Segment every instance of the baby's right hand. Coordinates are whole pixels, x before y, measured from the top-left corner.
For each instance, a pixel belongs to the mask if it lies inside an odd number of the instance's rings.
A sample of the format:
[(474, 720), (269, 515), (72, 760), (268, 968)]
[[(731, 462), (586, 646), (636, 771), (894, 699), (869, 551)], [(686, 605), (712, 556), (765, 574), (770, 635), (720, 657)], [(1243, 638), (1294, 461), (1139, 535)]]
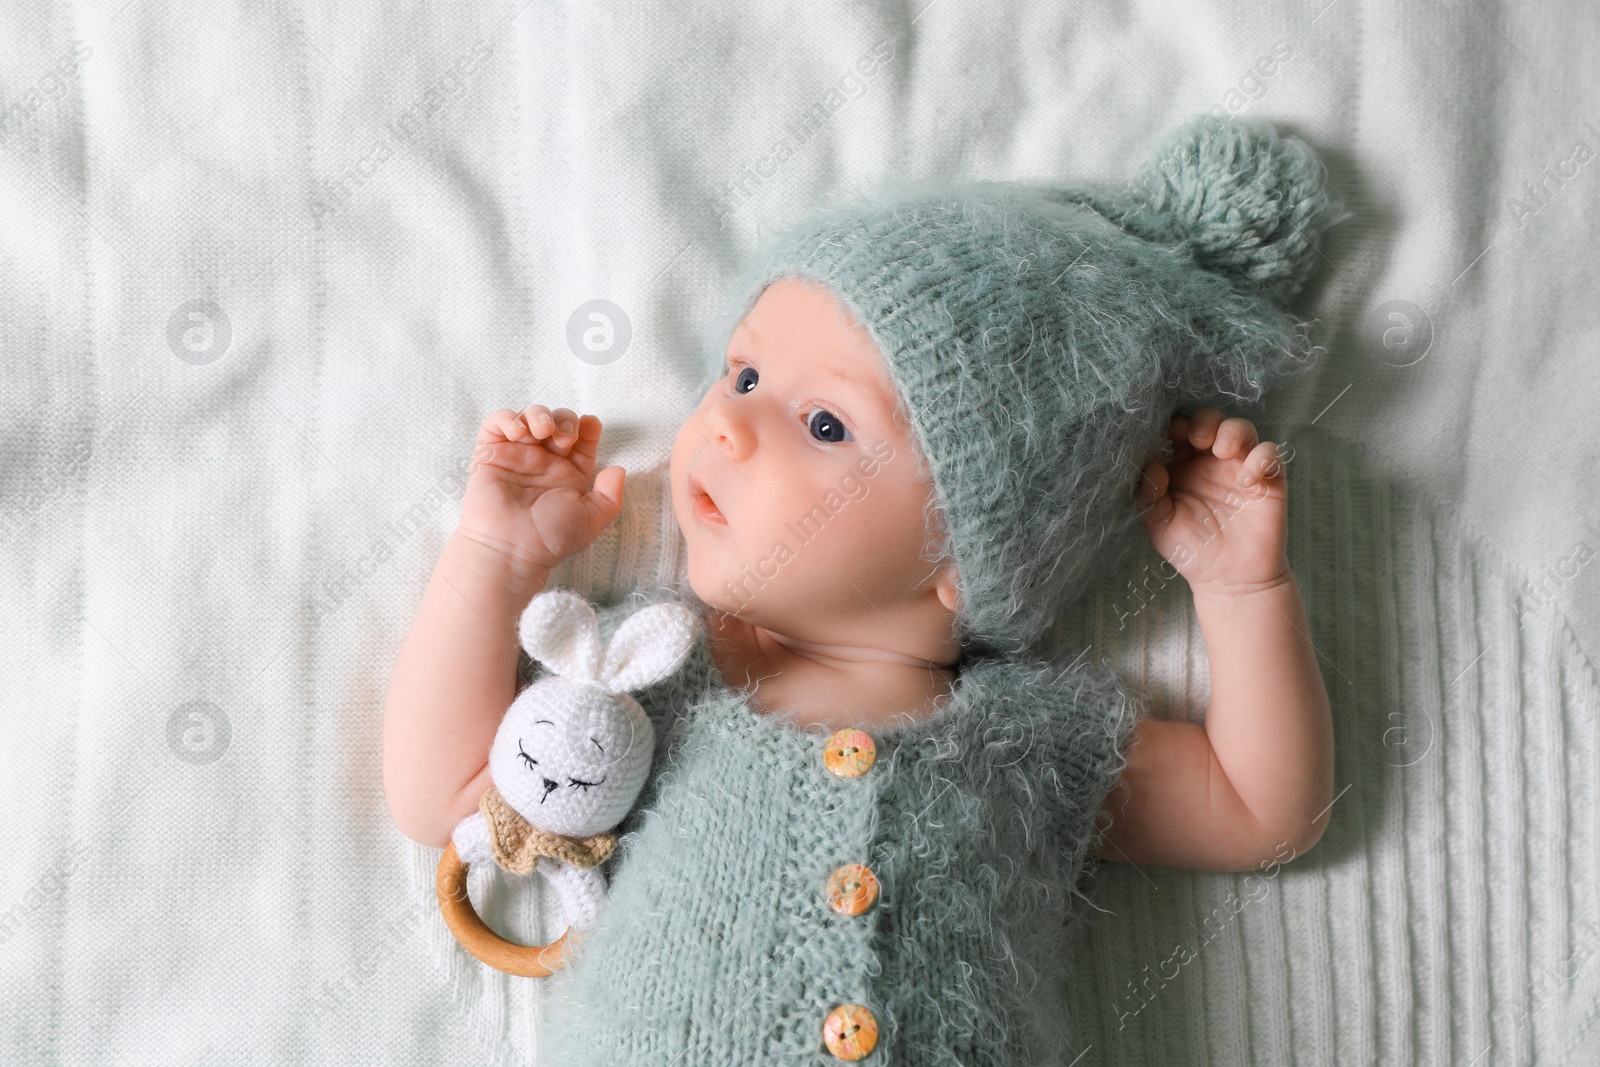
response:
[(620, 513), (625, 472), (621, 466), (607, 467), (596, 476), (594, 469), (602, 425), (597, 417), (585, 414), (580, 420), (570, 408), (551, 410), (535, 403), (519, 413), (506, 408), (491, 413), (480, 426), (457, 531), (502, 555), (510, 566), (535, 565), (549, 570), (589, 545)]

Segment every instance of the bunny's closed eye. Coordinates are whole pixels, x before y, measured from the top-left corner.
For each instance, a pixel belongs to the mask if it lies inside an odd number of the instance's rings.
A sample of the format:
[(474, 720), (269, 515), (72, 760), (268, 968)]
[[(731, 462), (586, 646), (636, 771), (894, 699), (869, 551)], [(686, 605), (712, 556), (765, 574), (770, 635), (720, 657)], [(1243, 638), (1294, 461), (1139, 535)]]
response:
[[(522, 743), (520, 737), (518, 739), (518, 750), (521, 757), (528, 762), (527, 764), (530, 769), (537, 765), (538, 761), (528, 754), (522, 748)], [(536, 720), (534, 724), (553, 724), (552, 720)]]
[[(603, 778), (598, 782), (590, 782), (574, 778), (569, 778), (569, 783), (574, 787), (583, 787), (586, 794), (589, 788), (603, 783), (607, 779)], [(601, 752), (604, 756), (604, 749), (596, 739), (591, 736), (589, 739)]]

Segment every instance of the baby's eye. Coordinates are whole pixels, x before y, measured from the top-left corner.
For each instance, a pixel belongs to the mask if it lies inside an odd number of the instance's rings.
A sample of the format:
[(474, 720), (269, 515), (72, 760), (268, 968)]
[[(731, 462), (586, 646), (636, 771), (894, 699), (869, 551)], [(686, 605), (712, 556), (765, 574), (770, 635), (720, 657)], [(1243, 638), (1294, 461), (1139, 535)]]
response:
[[(839, 443), (853, 439), (847, 428), (832, 412), (819, 408), (814, 410), (808, 418), (808, 426), (814, 437), (827, 443)], [(818, 434), (819, 429), (828, 436), (822, 436)]]
[[(825, 409), (818, 408), (807, 414), (807, 426), (813, 437), (824, 443), (838, 443), (854, 440), (853, 436), (837, 415)], [(755, 368), (733, 361), (729, 361), (729, 369), (737, 372), (733, 388), (737, 394), (744, 395), (759, 382), (759, 373)]]
[(590, 782), (579, 780), (575, 778), (569, 778), (569, 783), (574, 787), (583, 787), (586, 793), (588, 788), (599, 784), (603, 784), (604, 778), (599, 782)]
[(536, 766), (538, 761), (522, 750), (521, 742), (519, 737), (518, 745), (519, 749), (519, 754), (523, 760), (525, 760), (530, 768)]
[(758, 383), (759, 373), (752, 367), (734, 364), (737, 371), (734, 386), (735, 391), (741, 395), (746, 393)]

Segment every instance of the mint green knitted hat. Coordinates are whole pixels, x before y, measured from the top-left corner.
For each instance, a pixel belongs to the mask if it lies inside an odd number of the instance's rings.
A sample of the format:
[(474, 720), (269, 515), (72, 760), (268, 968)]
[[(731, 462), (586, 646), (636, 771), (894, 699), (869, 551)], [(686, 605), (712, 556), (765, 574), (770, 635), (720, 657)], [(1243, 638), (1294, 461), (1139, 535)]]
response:
[(734, 302), (718, 328), (730, 330), (772, 281), (795, 275), (826, 286), (869, 330), (897, 388), (901, 413), (915, 432), (945, 537), (942, 558), (955, 564), (963, 596), (956, 621), (969, 652), (1019, 653), (1032, 649), (1064, 608), (1144, 538), (1134, 494), (1146, 462), (1171, 456), (1168, 421), (1178, 409), (1226, 397), (1255, 402), (1270, 384), (1308, 367), (1321, 350), (1308, 345), (1308, 328), (1283, 309), (1321, 259), (1314, 243), (1333, 217), (1322, 164), (1306, 144), (1267, 129), (1206, 116), (1169, 132), (1138, 179), (1120, 187), (1039, 186), (1005, 182), (888, 180), (866, 195), (851, 191), (767, 244), (733, 286)]

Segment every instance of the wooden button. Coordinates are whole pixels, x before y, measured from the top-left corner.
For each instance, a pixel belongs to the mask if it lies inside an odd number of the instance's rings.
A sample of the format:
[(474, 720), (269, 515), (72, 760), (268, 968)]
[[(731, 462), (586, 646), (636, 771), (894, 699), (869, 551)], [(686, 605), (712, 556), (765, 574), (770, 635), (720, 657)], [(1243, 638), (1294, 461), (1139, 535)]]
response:
[(878, 880), (868, 866), (858, 864), (849, 864), (840, 867), (833, 872), (826, 885), (825, 896), (829, 907), (837, 913), (848, 916), (858, 916), (872, 907), (877, 901), (879, 894)]
[(829, 1051), (838, 1059), (849, 1061), (860, 1060), (869, 1055), (877, 1043), (878, 1027), (874, 1016), (867, 1008), (854, 1004), (843, 1004), (833, 1009), (826, 1018), (824, 1026), (824, 1040)]
[(837, 731), (829, 737), (823, 755), (827, 769), (836, 776), (850, 778), (859, 776), (867, 771), (875, 761), (875, 745), (870, 735), (858, 729), (846, 728)]

